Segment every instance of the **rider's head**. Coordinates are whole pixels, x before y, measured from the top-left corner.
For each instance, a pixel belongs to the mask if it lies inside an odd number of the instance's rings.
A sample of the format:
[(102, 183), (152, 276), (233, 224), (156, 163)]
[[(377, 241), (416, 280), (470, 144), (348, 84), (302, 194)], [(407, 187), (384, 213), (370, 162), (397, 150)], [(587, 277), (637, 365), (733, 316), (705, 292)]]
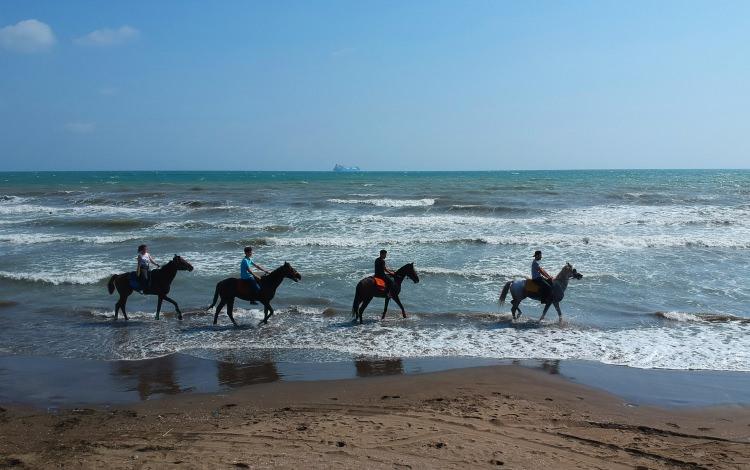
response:
[(246, 256), (250, 256), (252, 253), (252, 248), (251, 246), (247, 246), (244, 248), (244, 252)]
[(537, 260), (541, 260), (542, 258), (542, 254), (541, 250), (536, 250), (534, 254), (534, 258)]
[(143, 244), (142, 244), (138, 246), (138, 253), (145, 253), (147, 249), (147, 245)]
[(380, 258), (386, 258), (387, 254), (387, 251), (385, 249), (381, 249), (379, 253), (380, 253)]

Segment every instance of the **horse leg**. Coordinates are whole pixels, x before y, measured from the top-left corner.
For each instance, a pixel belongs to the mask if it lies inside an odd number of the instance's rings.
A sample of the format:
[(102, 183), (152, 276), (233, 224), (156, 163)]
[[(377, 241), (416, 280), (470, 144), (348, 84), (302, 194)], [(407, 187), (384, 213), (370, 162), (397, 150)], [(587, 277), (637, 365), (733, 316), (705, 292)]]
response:
[(263, 303), (264, 307), (264, 318), (261, 323), (266, 324), (268, 323), (268, 319), (274, 314), (274, 311), (270, 304), (271, 303)]
[(216, 309), (214, 316), (213, 324), (216, 325), (218, 320), (219, 313), (226, 303), (222, 298), (219, 303)]
[(363, 313), (372, 299), (372, 297), (371, 297), (364, 299), (359, 309), (357, 319), (354, 321), (358, 320), (361, 325), (363, 322), (363, 318), (362, 320)]
[(405, 318), (407, 318), (407, 316), (404, 308), (400, 300), (398, 295), (394, 296), (396, 297), (393, 297), (394, 300), (400, 308), (402, 313), (402, 317)]
[(562, 313), (559, 304), (559, 302), (554, 302), (553, 304), (558, 314), (559, 318), (559, 323), (562, 323), (563, 318), (562, 317)]
[(233, 317), (233, 310), (234, 298), (230, 298), (226, 303), (227, 307), (227, 313), (234, 326), (237, 327), (239, 326)]
[(387, 311), (390, 298), (387, 296), (386, 295), (384, 305), (384, 309), (381, 318), (381, 320), (384, 320), (386, 316)]
[(518, 308), (518, 304), (514, 301), (512, 301), (511, 304), (512, 308), (511, 309), (512, 319), (515, 320), (516, 318), (516, 312)]
[(169, 297), (165, 295), (163, 299), (174, 305), (176, 313), (178, 314), (178, 319), (180, 320), (184, 319), (182, 317), (182, 313), (179, 308), (178, 304), (172, 299)]
[(544, 318), (548, 310), (552, 304), (551, 303), (547, 303), (544, 308), (543, 311), (543, 312), (539, 320), (538, 319), (539, 324)]
[(156, 313), (156, 320), (159, 320), (160, 316), (160, 312), (162, 305), (162, 301), (163, 303), (164, 296), (160, 295), (158, 297)]
[[(118, 302), (118, 304), (122, 312), (124, 320), (128, 320), (128, 316), (127, 316), (125, 308), (126, 307), (126, 303), (128, 296), (126, 295), (122, 295), (121, 293), (120, 299)], [(115, 320), (117, 317), (117, 310), (116, 312), (116, 316)]]

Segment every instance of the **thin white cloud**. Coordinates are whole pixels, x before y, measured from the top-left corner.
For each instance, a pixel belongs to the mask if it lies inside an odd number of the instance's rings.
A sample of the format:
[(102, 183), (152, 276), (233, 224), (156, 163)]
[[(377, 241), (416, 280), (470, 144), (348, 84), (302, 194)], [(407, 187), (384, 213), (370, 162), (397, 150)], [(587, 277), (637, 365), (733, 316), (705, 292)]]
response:
[(65, 124), (65, 130), (71, 133), (78, 134), (87, 134), (91, 133), (95, 130), (96, 124), (93, 122), (73, 121)]
[(74, 39), (73, 42), (78, 45), (99, 47), (114, 46), (124, 44), (136, 40), (140, 35), (140, 31), (128, 25), (124, 25), (119, 28), (115, 29), (106, 28), (93, 31), (81, 37)]
[(14, 25), (10, 25), (0, 28), (0, 47), (14, 52), (27, 53), (41, 52), (50, 48), (55, 44), (56, 40), (53, 32), (49, 25), (35, 19), (29, 19), (20, 21)]

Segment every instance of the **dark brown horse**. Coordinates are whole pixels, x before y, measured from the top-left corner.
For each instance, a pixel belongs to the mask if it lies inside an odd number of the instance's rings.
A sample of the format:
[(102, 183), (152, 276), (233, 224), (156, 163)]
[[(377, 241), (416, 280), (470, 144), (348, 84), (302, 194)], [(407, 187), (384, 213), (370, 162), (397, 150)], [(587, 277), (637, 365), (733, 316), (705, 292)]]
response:
[(264, 319), (259, 323), (266, 323), (274, 311), (270, 304), (275, 295), (277, 289), (285, 277), (297, 282), (301, 279), (301, 275), (286, 261), (283, 265), (261, 278), (259, 284), (261, 288), (259, 293), (252, 289), (247, 281), (235, 278), (228, 278), (217, 283), (212, 303), (206, 310), (210, 309), (217, 303), (217, 299), (221, 298), (214, 315), (213, 325), (217, 324), (219, 312), (226, 305), (228, 315), (234, 326), (239, 326), (233, 317), (233, 307), (235, 298), (251, 301), (260, 301), (264, 307)]
[[(352, 308), (352, 317), (355, 322), (358, 320), (360, 324), (363, 322), (362, 317), (364, 311), (370, 302), (374, 297), (385, 297), (385, 302), (381, 320), (385, 318), (387, 311), (390, 298), (377, 286), (373, 275), (362, 279), (357, 285)], [(415, 283), (419, 283), (419, 278), (414, 267), (414, 263), (410, 263), (399, 268), (394, 276), (393, 288), (391, 294), (393, 299), (401, 309), (403, 318), (407, 316), (404, 308), (399, 298), (402, 282), (407, 276)]]
[[(160, 268), (155, 270), (150, 273), (150, 286), (143, 291), (145, 295), (158, 295), (156, 315), (156, 319), (159, 319), (162, 302), (165, 300), (173, 304), (178, 315), (178, 319), (182, 320), (182, 314), (177, 304), (174, 300), (167, 296), (170, 290), (170, 286), (175, 277), (177, 272), (182, 270), (193, 271), (193, 266), (185, 260), (176, 254), (173, 259)], [(116, 288), (120, 296), (118, 301), (115, 306), (115, 321), (118, 317), (118, 311), (121, 310), (125, 320), (128, 320), (125, 307), (128, 296), (135, 290), (130, 285), (131, 272), (117, 275), (112, 275), (108, 283), (108, 290), (110, 294), (113, 294)]]

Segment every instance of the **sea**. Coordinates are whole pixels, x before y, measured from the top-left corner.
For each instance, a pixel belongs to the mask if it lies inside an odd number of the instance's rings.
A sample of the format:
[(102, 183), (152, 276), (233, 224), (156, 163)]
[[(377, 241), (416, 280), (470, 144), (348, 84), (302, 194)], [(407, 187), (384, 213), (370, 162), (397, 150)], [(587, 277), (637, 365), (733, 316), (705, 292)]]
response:
[[(239, 365), (261, 360), (289, 364), (324, 364), (361, 358), (589, 361), (632, 368), (750, 372), (750, 170), (629, 170), (625, 171), (408, 172), (0, 172), (0, 356), (129, 362), (178, 355)], [(223, 312), (216, 327), (208, 311), (217, 281), (238, 276), (244, 248), (252, 245), (256, 262), (271, 270), (288, 261), (302, 276), (301, 282), (283, 281), (272, 304), (276, 310), (268, 325), (259, 325), (262, 307), (239, 300), (235, 307), (236, 329)], [(106, 292), (109, 276), (135, 269), (137, 245), (147, 243), (153, 257), (163, 265), (177, 253), (193, 265), (193, 272), (178, 272), (170, 293), (186, 315), (179, 321), (167, 302), (160, 320), (155, 319), (156, 297), (133, 294), (127, 304), (130, 320), (114, 319), (115, 296)], [(584, 277), (571, 281), (562, 304), (562, 323), (553, 308), (540, 324), (541, 304), (528, 299), (522, 303), (523, 317), (512, 321), (509, 304), (500, 305), (497, 299), (504, 282), (529, 276), (534, 250), (543, 250), (542, 266), (554, 275), (569, 261)], [(375, 298), (365, 313), (363, 326), (350, 321), (356, 282), (371, 274), (379, 249), (387, 249), (389, 268), (413, 262), (421, 282), (404, 281), (401, 298), (409, 316), (404, 320), (392, 301), (386, 320), (380, 320), (384, 300)]]

